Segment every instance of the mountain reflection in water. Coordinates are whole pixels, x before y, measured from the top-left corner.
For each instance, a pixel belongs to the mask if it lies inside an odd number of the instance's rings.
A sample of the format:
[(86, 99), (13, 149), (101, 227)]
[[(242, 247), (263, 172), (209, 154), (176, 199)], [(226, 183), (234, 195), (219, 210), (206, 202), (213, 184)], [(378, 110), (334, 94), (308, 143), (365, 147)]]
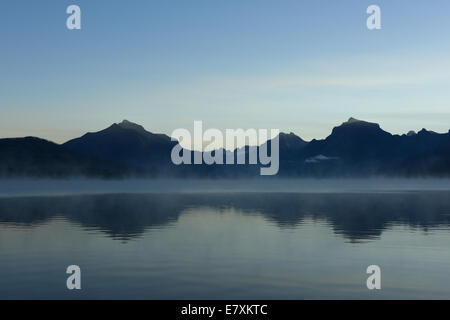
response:
[(164, 228), (177, 222), (181, 214), (189, 214), (191, 208), (209, 207), (218, 210), (234, 209), (249, 215), (260, 215), (266, 220), (275, 224), (280, 228), (295, 228), (306, 218), (327, 221), (335, 232), (351, 241), (357, 241), (375, 239), (381, 235), (383, 231), (395, 224), (401, 224), (426, 231), (433, 228), (446, 227), (450, 226), (450, 192), (411, 192), (409, 193), (341, 194), (298, 194), (294, 193), (266, 194), (251, 193), (237, 194), (122, 194), (44, 197), (10, 198), (0, 198), (0, 224), (9, 225), (33, 226), (44, 223), (55, 217), (62, 217), (79, 224), (84, 228), (99, 230), (114, 239), (129, 240), (155, 228)]

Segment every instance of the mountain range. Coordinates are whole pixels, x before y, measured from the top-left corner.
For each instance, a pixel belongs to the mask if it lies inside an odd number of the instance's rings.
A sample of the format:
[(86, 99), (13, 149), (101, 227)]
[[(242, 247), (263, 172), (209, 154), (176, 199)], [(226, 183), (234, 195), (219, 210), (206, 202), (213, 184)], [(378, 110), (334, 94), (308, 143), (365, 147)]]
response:
[[(28, 176), (35, 177), (66, 177), (81, 176), (105, 178), (136, 177), (244, 177), (259, 176), (259, 165), (174, 165), (171, 160), (171, 150), (178, 143), (166, 135), (148, 132), (140, 125), (125, 120), (98, 132), (89, 133), (60, 145), (49, 141), (33, 137), (0, 139), (0, 177)], [(384, 176), (415, 177), (420, 176), (450, 177), (450, 132), (441, 134), (423, 129), (417, 133), (411, 131), (403, 135), (393, 135), (383, 130), (378, 124), (352, 118), (334, 128), (329, 136), (322, 140), (305, 141), (292, 133), (279, 133), (280, 166), (278, 176), (287, 177), (331, 177)], [(260, 148), (247, 146), (244, 150), (247, 154), (251, 148)], [(272, 141), (267, 141), (269, 151)], [(229, 151), (237, 155), (237, 150)]]

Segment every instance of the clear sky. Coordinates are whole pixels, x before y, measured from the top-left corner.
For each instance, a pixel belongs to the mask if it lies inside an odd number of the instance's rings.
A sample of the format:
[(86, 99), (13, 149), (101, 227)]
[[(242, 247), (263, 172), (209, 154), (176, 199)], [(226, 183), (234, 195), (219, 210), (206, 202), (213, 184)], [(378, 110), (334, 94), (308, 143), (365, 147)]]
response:
[[(150, 131), (169, 134), (176, 128), (193, 129), (193, 120), (203, 120), (205, 127), (224, 128), (276, 128), (286, 132), (293, 132), (305, 139), (325, 138), (333, 128), (351, 116), (380, 123), (383, 128), (393, 133), (402, 133), (423, 128), (446, 133), (450, 128), (450, 2), (446, 0), (421, 1), (309, 0), (203, 0), (39, 0), (2, 0), (0, 6), (0, 137), (37, 136), (61, 143), (90, 131), (97, 131), (125, 119), (141, 124)], [(66, 7), (72, 4), (80, 5), (82, 12), (82, 30), (69, 31), (66, 27)], [(379, 4), (382, 14), (382, 30), (370, 31), (366, 28), (366, 8), (372, 4)]]

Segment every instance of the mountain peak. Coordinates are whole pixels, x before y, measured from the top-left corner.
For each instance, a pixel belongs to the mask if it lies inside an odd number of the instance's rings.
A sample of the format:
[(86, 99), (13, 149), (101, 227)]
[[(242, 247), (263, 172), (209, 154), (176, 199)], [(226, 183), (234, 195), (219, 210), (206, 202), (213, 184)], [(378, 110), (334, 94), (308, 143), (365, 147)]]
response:
[(279, 136), (279, 140), (281, 150), (282, 149), (295, 149), (297, 150), (303, 148), (307, 143), (302, 139), (298, 136), (291, 132), (288, 134), (284, 133), (280, 133)]
[(350, 117), (348, 121), (345, 123), (353, 123), (360, 122), (364, 122), (364, 121), (356, 119), (357, 118)]
[(142, 126), (132, 122), (125, 119), (121, 123), (117, 124), (120, 127), (124, 129), (129, 129), (141, 132), (146, 131)]
[(380, 128), (379, 124), (362, 120), (357, 119), (352, 117), (350, 117), (348, 121), (342, 123), (341, 126), (335, 128), (348, 128), (346, 129), (355, 128), (363, 129), (366, 128), (366, 129), (370, 128), (374, 130), (376, 130), (380, 129)]
[(333, 128), (332, 133), (327, 139), (339, 136), (340, 137), (354, 138), (361, 139), (361, 137), (365, 136), (382, 135), (386, 136), (391, 135), (380, 128), (379, 124), (361, 120), (356, 119), (351, 117), (348, 121), (343, 123), (339, 126)]
[(424, 128), (417, 133), (420, 135), (434, 134), (438, 134), (436, 132), (429, 130), (427, 130)]
[(366, 125), (379, 126), (377, 125), (379, 124), (357, 119), (352, 117), (351, 117), (345, 122), (341, 124), (344, 125)]
[(282, 131), (279, 135), (279, 138), (288, 141), (304, 143), (305, 141), (303, 139), (292, 132), (288, 133), (284, 133)]

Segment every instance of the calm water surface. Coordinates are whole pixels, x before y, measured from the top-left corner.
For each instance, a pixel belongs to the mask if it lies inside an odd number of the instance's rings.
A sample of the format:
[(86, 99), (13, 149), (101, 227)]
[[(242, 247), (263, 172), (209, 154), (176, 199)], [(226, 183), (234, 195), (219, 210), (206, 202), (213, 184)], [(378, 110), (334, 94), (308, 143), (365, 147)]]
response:
[[(260, 193), (128, 194), (0, 197), (0, 298), (124, 299), (268, 299), (427, 298), (450, 299), (450, 191), (415, 191), (411, 192), (343, 193)], [(374, 263), (382, 268), (382, 290), (370, 292), (366, 287), (366, 267)], [(66, 266), (77, 264), (82, 268), (82, 291), (66, 290)]]

